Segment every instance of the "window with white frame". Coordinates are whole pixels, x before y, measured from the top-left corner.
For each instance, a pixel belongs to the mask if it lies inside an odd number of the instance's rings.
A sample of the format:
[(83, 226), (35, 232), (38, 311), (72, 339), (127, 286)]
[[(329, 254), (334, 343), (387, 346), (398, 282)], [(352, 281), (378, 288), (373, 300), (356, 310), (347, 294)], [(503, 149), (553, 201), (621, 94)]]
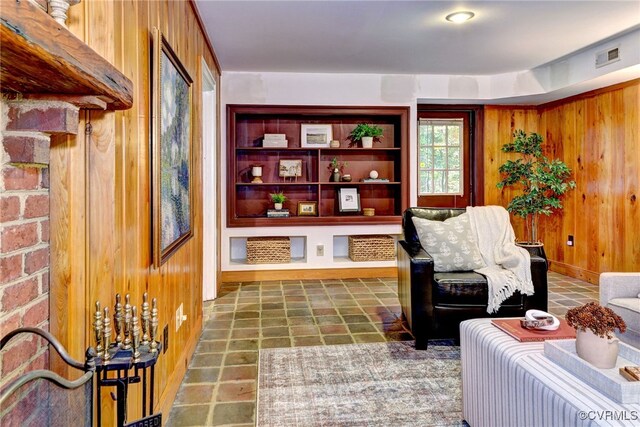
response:
[(430, 119), (419, 119), (418, 158), (418, 196), (439, 195), (462, 195), (464, 191), (463, 137), (464, 127), (463, 119)]

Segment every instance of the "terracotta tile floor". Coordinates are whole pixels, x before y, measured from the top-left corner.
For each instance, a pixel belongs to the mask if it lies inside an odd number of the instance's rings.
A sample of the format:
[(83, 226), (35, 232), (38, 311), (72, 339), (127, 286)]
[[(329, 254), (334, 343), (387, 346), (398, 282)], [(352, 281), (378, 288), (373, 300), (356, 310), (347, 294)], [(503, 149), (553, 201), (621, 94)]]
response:
[[(395, 279), (371, 279), (318, 280), (263, 282), (223, 283), (218, 300), (204, 304), (204, 330), (165, 426), (217, 426), (221, 425), (254, 426), (255, 418), (258, 349), (262, 348), (378, 342), (413, 339), (400, 320), (400, 309), (397, 297), (397, 283)], [(568, 308), (598, 299), (598, 286), (554, 273), (549, 273), (549, 311), (562, 317)]]

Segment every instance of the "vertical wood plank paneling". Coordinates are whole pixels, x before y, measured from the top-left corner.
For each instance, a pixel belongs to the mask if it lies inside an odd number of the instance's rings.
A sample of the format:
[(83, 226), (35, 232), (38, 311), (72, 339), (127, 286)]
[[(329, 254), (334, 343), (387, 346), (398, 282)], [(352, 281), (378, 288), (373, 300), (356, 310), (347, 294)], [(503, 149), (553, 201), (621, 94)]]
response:
[[(122, 112), (91, 112), (89, 116), (94, 131), (85, 139), (83, 120), (78, 136), (57, 141), (51, 149), (52, 166), (52, 273), (52, 330), (76, 358), (82, 359), (86, 347), (94, 344), (90, 334), (90, 319), (95, 299), (111, 306), (115, 292), (130, 293), (134, 304), (140, 305), (143, 291), (148, 291), (150, 296), (158, 298), (160, 317), (159, 333), (169, 324), (169, 349), (160, 357), (156, 370), (155, 407), (167, 415), (202, 327), (202, 182), (201, 87), (198, 63), (203, 56), (219, 84), (219, 72), (198, 25), (190, 1), (170, 1), (107, 0), (98, 2), (83, 2), (82, 7), (72, 8), (72, 31), (124, 73), (134, 84), (135, 96), (133, 108)], [(192, 98), (193, 160), (191, 175), (193, 183), (194, 236), (159, 269), (152, 268), (151, 240), (150, 123), (151, 34), (153, 27), (159, 27), (194, 81)], [(139, 387), (131, 386), (129, 394), (128, 420), (141, 417)], [(175, 311), (182, 302), (187, 320), (176, 334), (175, 328)], [(104, 402), (103, 425), (112, 425), (114, 417), (112, 405)]]
[[(515, 158), (514, 154), (501, 152), (503, 145), (513, 140), (513, 132), (517, 129), (522, 129), (528, 132), (538, 132), (538, 118), (537, 111), (533, 108), (493, 106), (485, 106), (484, 127), (485, 131), (484, 148), (485, 205), (498, 205), (506, 207), (517, 191), (510, 189), (498, 190), (496, 185), (501, 179), (498, 169), (506, 160)], [(516, 235), (520, 240), (524, 239), (524, 223), (522, 219), (511, 215), (512, 222)]]
[(624, 248), (625, 260), (622, 268), (626, 271), (638, 271), (640, 267), (639, 263), (640, 257), (640, 140), (640, 84), (622, 89), (623, 114), (624, 120), (622, 127), (624, 134), (625, 147), (624, 154), (624, 175), (625, 179), (624, 188), (624, 233), (621, 237), (624, 241)]
[[(640, 271), (640, 265), (637, 232), (640, 227), (640, 210), (637, 202), (640, 171), (639, 139), (640, 117), (638, 110), (638, 96), (640, 82), (634, 81), (622, 86), (600, 91), (581, 98), (568, 100), (540, 109), (541, 123), (547, 135), (554, 135), (552, 142), (554, 153), (572, 168), (577, 187), (564, 199), (565, 211), (543, 234), (547, 254), (552, 262), (552, 269), (597, 283), (599, 273), (609, 271)], [(568, 247), (564, 242), (568, 233), (575, 236), (575, 248)], [(560, 114), (561, 120), (553, 119)]]
[[(640, 117), (639, 104), (640, 82), (636, 81), (534, 109), (515, 107), (485, 107), (485, 203), (506, 206), (511, 198), (511, 191), (500, 192), (494, 187), (498, 179), (497, 169), (508, 157), (498, 149), (510, 139), (512, 130), (520, 128), (528, 132), (536, 131), (545, 137), (545, 152), (549, 158), (560, 158), (571, 168), (577, 187), (563, 199), (564, 211), (549, 218), (543, 217), (540, 223), (542, 239), (553, 270), (597, 283), (599, 273), (606, 271), (640, 271), (640, 241), (637, 237), (640, 226), (640, 211), (638, 199), (640, 195)], [(521, 236), (523, 228), (520, 219), (512, 218), (516, 235)], [(569, 234), (575, 235), (575, 247), (566, 246), (566, 239)]]
[[(86, 240), (85, 225), (86, 181), (84, 175), (86, 148), (84, 141), (84, 131), (85, 125), (82, 113), (80, 119), (77, 135), (64, 137), (53, 136), (50, 153), (50, 276), (50, 330), (65, 346), (72, 357), (82, 361), (84, 354), (85, 335), (77, 332), (88, 329), (85, 316), (86, 304), (86, 269), (85, 250)], [(70, 8), (67, 21), (68, 29), (80, 39), (84, 39), (85, 29), (85, 15), (83, 7)], [(64, 371), (58, 358), (51, 357), (52, 368), (60, 372)]]

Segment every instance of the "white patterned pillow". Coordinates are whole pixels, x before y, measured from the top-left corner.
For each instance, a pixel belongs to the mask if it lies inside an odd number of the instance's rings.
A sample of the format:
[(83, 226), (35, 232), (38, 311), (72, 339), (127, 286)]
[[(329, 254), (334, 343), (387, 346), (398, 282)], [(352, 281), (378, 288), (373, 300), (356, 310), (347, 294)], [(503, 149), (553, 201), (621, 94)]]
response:
[(416, 217), (412, 217), (421, 245), (434, 258), (434, 270), (438, 272), (461, 271), (471, 271), (485, 266), (475, 238), (470, 227), (469, 217), (466, 212), (456, 217), (449, 218), (444, 221), (435, 221)]

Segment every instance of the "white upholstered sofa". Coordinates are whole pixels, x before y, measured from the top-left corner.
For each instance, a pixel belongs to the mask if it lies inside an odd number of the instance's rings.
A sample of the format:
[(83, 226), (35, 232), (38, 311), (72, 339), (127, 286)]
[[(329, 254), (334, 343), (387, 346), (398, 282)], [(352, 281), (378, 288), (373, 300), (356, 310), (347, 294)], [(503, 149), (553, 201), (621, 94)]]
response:
[(640, 348), (640, 273), (627, 273), (611, 272), (600, 274), (600, 305), (611, 308), (616, 313), (623, 318), (627, 326), (627, 331), (623, 334), (617, 334), (622, 341), (634, 346)]

